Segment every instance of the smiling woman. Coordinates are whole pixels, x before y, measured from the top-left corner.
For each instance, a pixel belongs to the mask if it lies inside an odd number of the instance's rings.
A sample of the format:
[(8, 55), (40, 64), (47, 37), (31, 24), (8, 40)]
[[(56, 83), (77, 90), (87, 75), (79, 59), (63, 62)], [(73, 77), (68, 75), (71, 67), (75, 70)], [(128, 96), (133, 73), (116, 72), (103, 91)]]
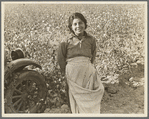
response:
[[(72, 25), (72, 29), (77, 36), (79, 37), (83, 36), (84, 35), (85, 25), (85, 24), (81, 19), (77, 18), (75, 20), (74, 18)], [(81, 39), (82, 38), (80, 38), (80, 39)]]
[(69, 23), (68, 27), (72, 33), (71, 37), (66, 41), (68, 42), (62, 42), (58, 50), (58, 62), (60, 66), (63, 77), (65, 74), (66, 76), (69, 89), (69, 95), (70, 105), (72, 113), (100, 113), (100, 103), (103, 96), (104, 91), (104, 87), (103, 86), (96, 70), (93, 65), (94, 59), (95, 61), (96, 51), (96, 42), (95, 38), (86, 33), (85, 30), (87, 27), (87, 22), (83, 15), (80, 13), (73, 13), (69, 18)]

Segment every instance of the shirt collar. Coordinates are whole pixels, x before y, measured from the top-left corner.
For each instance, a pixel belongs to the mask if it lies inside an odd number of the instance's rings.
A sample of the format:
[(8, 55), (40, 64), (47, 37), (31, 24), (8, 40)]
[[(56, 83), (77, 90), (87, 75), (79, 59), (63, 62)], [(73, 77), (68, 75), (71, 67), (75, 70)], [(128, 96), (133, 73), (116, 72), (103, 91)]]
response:
[[(72, 39), (74, 37), (78, 37), (73, 33), (72, 32), (69, 34), (69, 38)], [(84, 37), (88, 36), (87, 35), (86, 31), (84, 31)]]

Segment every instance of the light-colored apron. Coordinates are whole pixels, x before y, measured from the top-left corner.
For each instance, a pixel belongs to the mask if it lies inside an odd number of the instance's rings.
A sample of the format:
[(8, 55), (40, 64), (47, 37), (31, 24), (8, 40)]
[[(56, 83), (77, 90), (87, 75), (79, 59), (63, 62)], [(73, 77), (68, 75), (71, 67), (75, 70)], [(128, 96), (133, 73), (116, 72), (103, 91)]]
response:
[(66, 71), (66, 75), (69, 88), (69, 93), (70, 105), (72, 113), (100, 113), (100, 106), (101, 100), (103, 96), (104, 90), (103, 84), (102, 84), (97, 72), (90, 60), (90, 58), (80, 56), (82, 57), (78, 57), (72, 58), (67, 60)]

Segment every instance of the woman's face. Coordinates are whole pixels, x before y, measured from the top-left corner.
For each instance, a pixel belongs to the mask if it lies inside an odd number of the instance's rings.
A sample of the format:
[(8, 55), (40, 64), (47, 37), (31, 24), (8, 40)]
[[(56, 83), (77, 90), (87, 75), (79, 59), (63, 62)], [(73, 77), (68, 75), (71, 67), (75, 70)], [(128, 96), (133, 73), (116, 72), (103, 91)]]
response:
[(72, 29), (75, 34), (75, 35), (80, 36), (84, 34), (85, 28), (85, 23), (79, 18), (75, 18), (73, 21), (72, 25)]

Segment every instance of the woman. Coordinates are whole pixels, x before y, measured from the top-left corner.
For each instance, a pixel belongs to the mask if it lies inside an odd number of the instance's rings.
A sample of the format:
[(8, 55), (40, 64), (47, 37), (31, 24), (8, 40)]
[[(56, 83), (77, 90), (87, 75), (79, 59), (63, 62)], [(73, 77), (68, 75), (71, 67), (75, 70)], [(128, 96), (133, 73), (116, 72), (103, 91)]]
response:
[(85, 31), (87, 27), (87, 22), (83, 15), (80, 13), (73, 13), (69, 18), (69, 24), (68, 26), (72, 34), (71, 35), (67, 40), (61, 43), (59, 48), (58, 51), (58, 62), (60, 66), (62, 74), (62, 75), (66, 75), (68, 85), (69, 89), (69, 97), (70, 105), (72, 113), (100, 113), (100, 103), (103, 96), (104, 91), (104, 87), (103, 86), (95, 68), (94, 69), (93, 63), (95, 59), (96, 53), (96, 42), (95, 38), (90, 35)]

